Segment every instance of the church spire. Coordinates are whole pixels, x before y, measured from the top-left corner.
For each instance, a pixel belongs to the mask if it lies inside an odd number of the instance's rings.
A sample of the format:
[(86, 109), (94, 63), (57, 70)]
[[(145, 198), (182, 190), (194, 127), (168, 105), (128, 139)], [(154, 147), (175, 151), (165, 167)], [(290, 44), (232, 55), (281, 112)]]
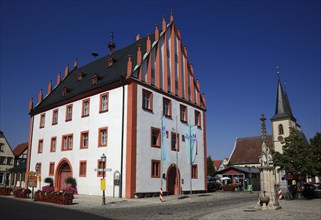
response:
[(275, 110), (275, 114), (272, 118), (272, 120), (289, 118), (295, 122), (296, 120), (293, 115), (289, 101), (287, 94), (283, 89), (282, 84), (280, 79), (279, 68), (278, 66), (277, 68), (278, 82), (277, 89), (276, 106)]

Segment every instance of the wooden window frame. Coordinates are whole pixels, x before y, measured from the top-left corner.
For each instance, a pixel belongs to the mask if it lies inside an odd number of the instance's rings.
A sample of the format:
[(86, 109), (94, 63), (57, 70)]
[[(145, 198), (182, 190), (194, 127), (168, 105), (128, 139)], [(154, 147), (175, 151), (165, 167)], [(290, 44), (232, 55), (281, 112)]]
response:
[[(66, 115), (65, 120), (66, 122), (71, 121), (72, 121), (73, 111), (73, 104), (70, 104), (66, 106), (66, 113), (65, 117)], [(70, 118), (68, 112), (69, 107), (71, 109), (70, 116)]]
[(87, 160), (80, 160), (79, 165), (79, 177), (86, 177), (87, 169)]
[(160, 178), (160, 167), (161, 165), (160, 160), (151, 160), (151, 178)]
[[(51, 137), (50, 146), (50, 152), (56, 152), (57, 146), (57, 137), (55, 136), (53, 137)], [(55, 139), (55, 146), (53, 150), (53, 142)]]
[[(180, 121), (184, 123), (187, 123), (188, 119), (188, 115), (187, 106), (180, 104)], [(182, 110), (184, 110), (184, 117), (182, 114)]]
[[(63, 135), (62, 138), (61, 151), (71, 151), (73, 148), (74, 142), (73, 138), (73, 134), (66, 134), (68, 135)], [(64, 149), (64, 141), (66, 137), (66, 149)], [(70, 146), (70, 138), (72, 141), (72, 146)]]
[[(80, 149), (88, 149), (89, 145), (89, 131), (88, 130), (86, 131), (81, 132), (80, 137)], [(84, 143), (83, 139), (84, 141), (84, 136), (86, 133), (88, 138), (87, 139), (87, 146), (84, 146)]]
[(195, 109), (194, 115), (195, 121), (195, 125), (199, 128), (201, 128), (201, 112), (200, 112), (196, 110)]
[[(172, 103), (170, 99), (163, 97), (163, 110), (162, 108), (163, 112), (163, 116), (164, 115), (169, 118), (172, 118)], [(165, 104), (168, 103), (168, 112), (165, 112)]]
[[(107, 92), (108, 93), (104, 93), (100, 95), (100, 100), (99, 113), (108, 112), (109, 108), (109, 93)], [(103, 97), (107, 97), (107, 101), (106, 105), (107, 105), (106, 109), (103, 109)]]
[(55, 166), (55, 162), (50, 162), (49, 167), (49, 176), (54, 176)]
[[(179, 138), (179, 134), (174, 132), (171, 132), (171, 149), (172, 151), (176, 151), (176, 147), (177, 145), (177, 151), (181, 150), (180, 149)], [(173, 137), (176, 137), (176, 144), (175, 148), (173, 148), (173, 144), (172, 146), (173, 142)]]
[[(161, 129), (153, 127), (151, 127), (151, 146), (156, 148), (160, 148), (161, 146)], [(153, 142), (153, 132), (157, 132), (158, 134), (156, 146)]]
[[(143, 109), (148, 111), (153, 112), (153, 93), (150, 91), (143, 89), (142, 92), (142, 107)], [(149, 100), (148, 105), (149, 106), (145, 106), (145, 95), (147, 95)]]
[(192, 179), (198, 179), (198, 165), (197, 164), (193, 164), (191, 167)]
[[(54, 111), (53, 109), (52, 118), (52, 125), (54, 125), (58, 124), (58, 116), (59, 111), (58, 110), (60, 109), (55, 109)], [(56, 115), (57, 117), (55, 117), (55, 113)]]
[(42, 113), (40, 116), (40, 121), (39, 128), (44, 128), (45, 126), (45, 121), (46, 113)]
[(44, 153), (43, 152), (44, 140), (43, 139), (39, 139), (38, 142), (38, 154)]
[[(82, 101), (82, 113), (81, 117), (88, 117), (90, 114), (90, 99), (89, 98)], [(86, 107), (85, 104), (88, 103), (88, 107), (87, 111), (88, 111), (86, 114), (85, 109), (86, 111), (85, 107)]]
[[(98, 131), (98, 147), (107, 147), (108, 143), (108, 127), (101, 127), (103, 128), (99, 128)], [(105, 130), (106, 130), (106, 143), (104, 144), (102, 144), (102, 131)]]

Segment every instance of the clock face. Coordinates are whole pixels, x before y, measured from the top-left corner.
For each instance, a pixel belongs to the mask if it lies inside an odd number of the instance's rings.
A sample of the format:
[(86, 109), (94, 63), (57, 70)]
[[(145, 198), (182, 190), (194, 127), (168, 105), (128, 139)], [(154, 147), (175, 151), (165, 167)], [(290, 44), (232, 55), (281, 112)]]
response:
[(281, 141), (283, 141), (283, 137), (282, 136), (278, 136), (278, 140)]

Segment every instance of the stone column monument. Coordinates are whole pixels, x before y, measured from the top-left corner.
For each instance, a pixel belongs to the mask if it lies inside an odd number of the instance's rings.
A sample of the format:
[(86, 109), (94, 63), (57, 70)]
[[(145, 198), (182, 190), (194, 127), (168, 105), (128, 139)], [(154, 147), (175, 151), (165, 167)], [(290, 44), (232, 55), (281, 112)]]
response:
[(276, 185), (276, 178), (275, 169), (273, 165), (273, 161), (272, 156), (270, 149), (266, 144), (266, 131), (265, 120), (266, 120), (263, 113), (260, 119), (262, 122), (262, 141), (261, 152), (259, 160), (261, 164), (260, 168), (260, 186), (261, 190), (259, 194), (258, 201), (255, 207), (256, 209), (269, 210), (276, 210), (282, 208), (279, 206)]

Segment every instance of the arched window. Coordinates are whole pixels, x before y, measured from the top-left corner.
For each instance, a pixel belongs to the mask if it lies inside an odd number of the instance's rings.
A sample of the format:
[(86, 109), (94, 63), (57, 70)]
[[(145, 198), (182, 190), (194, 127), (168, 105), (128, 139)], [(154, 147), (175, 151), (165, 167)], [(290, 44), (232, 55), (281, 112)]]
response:
[(284, 133), (283, 126), (284, 125), (280, 124), (278, 126), (278, 131), (279, 135), (283, 135)]

